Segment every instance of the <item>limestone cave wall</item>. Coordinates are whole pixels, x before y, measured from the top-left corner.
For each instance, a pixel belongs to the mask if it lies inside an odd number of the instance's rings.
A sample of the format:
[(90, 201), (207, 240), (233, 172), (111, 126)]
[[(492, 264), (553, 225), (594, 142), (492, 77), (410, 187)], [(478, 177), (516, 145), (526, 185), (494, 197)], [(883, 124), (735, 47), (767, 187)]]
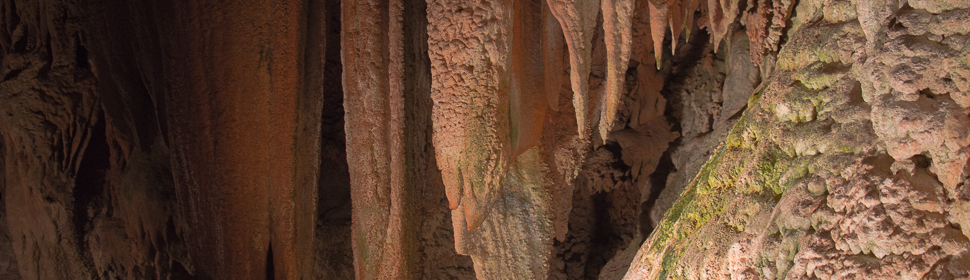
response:
[(953, 0), (185, 0), (136, 2), (116, 0), (0, 0), (0, 279), (884, 279), (968, 279), (970, 267), (970, 1)]

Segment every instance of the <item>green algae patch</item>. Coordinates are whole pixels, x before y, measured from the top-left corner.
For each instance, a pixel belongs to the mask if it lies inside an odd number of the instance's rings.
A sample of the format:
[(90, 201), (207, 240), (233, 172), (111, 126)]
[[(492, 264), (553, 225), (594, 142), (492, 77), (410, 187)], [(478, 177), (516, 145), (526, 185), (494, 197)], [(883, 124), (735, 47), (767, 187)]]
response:
[[(824, 101), (813, 88), (829, 87), (843, 77), (844, 73), (832, 74), (830, 79), (807, 80), (808, 86), (785, 87), (781, 84), (796, 83), (794, 71), (775, 73), (787, 77), (771, 79), (760, 86), (748, 100), (748, 107), (727, 135), (723, 144), (716, 149), (678, 199), (667, 212), (648, 240), (651, 244), (643, 248), (638, 263), (650, 264), (651, 276), (661, 279), (677, 279), (681, 266), (698, 261), (691, 258), (685, 259), (685, 255), (693, 255), (690, 250), (718, 250), (727, 248), (710, 248), (698, 242), (711, 238), (716, 238), (729, 244), (736, 238), (751, 227), (760, 228), (766, 227), (770, 222), (764, 211), (773, 207), (796, 179), (806, 176), (810, 172), (809, 161), (800, 159), (793, 143), (779, 143), (780, 139), (798, 129), (814, 127), (818, 108)], [(791, 104), (781, 119), (776, 108), (776, 104)], [(814, 78), (816, 72), (825, 70), (822, 64), (807, 78)], [(814, 56), (810, 50), (805, 55)], [(724, 245), (715, 244), (709, 246), (720, 247)]]
[[(816, 53), (821, 62), (814, 63), (809, 66), (802, 69), (795, 74), (795, 79), (808, 88), (812, 90), (819, 90), (824, 89), (834, 84), (848, 73), (848, 69), (832, 63), (822, 63), (825, 62), (837, 62), (838, 57), (830, 57), (821, 50)], [(801, 95), (804, 96), (813, 96), (811, 95)]]
[(780, 162), (779, 159), (780, 155), (774, 153), (766, 152), (759, 161), (757, 168), (759, 182), (773, 191), (777, 195), (781, 194), (785, 191), (784, 184), (779, 183), (783, 171), (787, 170), (788, 164), (785, 162)]
[[(747, 109), (739, 121), (735, 124), (728, 136), (734, 143), (726, 143), (718, 148), (677, 200), (665, 214), (663, 219), (647, 241), (652, 243), (649, 249), (649, 254), (661, 258), (659, 279), (677, 278), (671, 274), (679, 263), (685, 248), (691, 244), (683, 241), (692, 238), (693, 233), (724, 212), (725, 204), (725, 196), (734, 186), (742, 171), (737, 165), (733, 167), (725, 163), (737, 162), (741, 153), (735, 148), (740, 148), (744, 150), (753, 149), (757, 139), (753, 130), (749, 131)], [(761, 94), (755, 94), (749, 102), (756, 102)], [(721, 172), (720, 168), (729, 168)]]

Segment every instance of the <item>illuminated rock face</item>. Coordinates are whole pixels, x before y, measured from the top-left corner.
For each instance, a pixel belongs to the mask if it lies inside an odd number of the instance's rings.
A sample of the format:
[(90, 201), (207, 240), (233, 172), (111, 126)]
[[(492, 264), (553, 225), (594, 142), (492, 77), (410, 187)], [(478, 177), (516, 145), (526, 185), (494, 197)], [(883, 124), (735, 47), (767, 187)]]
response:
[(124, 1), (0, 0), (0, 223), (0, 279), (487, 279), (846, 278), (967, 278), (970, 265), (970, 108), (970, 4), (949, 0), (870, 1), (600, 0), (416, 0), (230, 1), (184, 0), (133, 5)]
[[(970, 259), (966, 214), (968, 122), (964, 65), (947, 63), (966, 56), (966, 42), (946, 38), (965, 37), (965, 30), (951, 20), (967, 16), (966, 4), (932, 1), (904, 3), (872, 1), (854, 3), (830, 1), (799, 2), (786, 43), (765, 64), (775, 61), (762, 85), (724, 141), (664, 216), (655, 232), (641, 247), (624, 279), (663, 279), (671, 277), (826, 279), (853, 275), (864, 278), (922, 278), (947, 279), (967, 276)], [(752, 57), (761, 59), (754, 49), (761, 40), (773, 40), (770, 30), (766, 38), (752, 38)], [(748, 30), (747, 34), (766, 34), (764, 30)]]

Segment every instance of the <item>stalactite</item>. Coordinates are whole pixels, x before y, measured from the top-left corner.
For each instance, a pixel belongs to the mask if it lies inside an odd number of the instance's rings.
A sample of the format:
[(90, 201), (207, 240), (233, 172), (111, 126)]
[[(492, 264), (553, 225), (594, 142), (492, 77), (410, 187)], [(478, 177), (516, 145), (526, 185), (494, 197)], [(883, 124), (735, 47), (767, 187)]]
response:
[[(667, 20), (668, 18), (671, 34), (671, 54), (676, 56), (676, 51), (680, 34), (683, 30), (685, 24), (693, 25), (693, 22), (685, 23), (685, 17), (684, 3), (680, 0), (669, 0), (667, 4), (668, 6), (668, 11)], [(689, 12), (693, 15), (693, 10)], [(688, 26), (689, 29), (692, 26)]]
[(663, 43), (665, 35), (667, 31), (668, 23), (667, 15), (668, 16), (667, 6), (658, 6), (653, 1), (649, 1), (650, 26), (653, 43), (653, 51), (655, 55), (656, 67), (660, 70), (663, 52)]
[[(544, 46), (555, 45), (556, 41), (544, 43), (550, 31), (542, 25), (545, 21), (542, 11), (545, 4), (540, 0), (517, 0), (513, 6), (514, 14), (513, 19), (510, 73), (511, 86), (510, 93), (510, 136), (513, 152), (513, 158), (538, 144), (542, 134), (548, 105), (547, 85), (545, 84), (547, 68), (557, 64), (547, 65), (543, 62), (554, 59), (544, 53)], [(558, 76), (556, 72), (550, 69), (551, 75)], [(554, 90), (558, 95), (558, 88), (549, 90)]]
[(272, 53), (267, 63), (272, 83), (268, 94), (273, 96), (269, 110), (272, 116), (266, 129), (276, 132), (270, 134), (269, 143), (275, 143), (270, 150), (271, 155), (270, 184), (266, 191), (269, 195), (269, 221), (273, 258), (266, 261), (274, 263), (274, 276), (278, 279), (311, 278), (313, 262), (305, 257), (312, 254), (313, 236), (316, 214), (316, 184), (318, 172), (310, 162), (316, 162), (319, 134), (301, 133), (299, 127), (319, 127), (319, 120), (313, 110), (302, 115), (301, 106), (314, 106), (316, 96), (304, 94), (304, 29), (302, 24), (305, 2), (297, 1), (278, 1), (271, 4), (272, 28), (269, 29)]
[[(520, 162), (527, 158), (536, 159), (536, 142), (541, 134), (546, 108), (545, 86), (530, 80), (544, 74), (541, 38), (541, 2), (486, 1), (475, 3), (448, 1), (430, 1), (429, 6), (429, 46), (432, 65), (432, 98), (435, 102), (434, 113), (434, 143), (452, 208), (456, 250), (460, 253), (470, 255), (476, 264), (476, 273), (481, 277), (508, 277), (509, 273), (540, 278), (543, 274), (541, 268), (548, 257), (551, 234), (548, 211), (548, 185), (541, 183), (544, 173), (525, 169)], [(525, 203), (524, 208), (508, 209), (510, 200)], [(536, 12), (517, 14), (512, 12), (515, 6)], [(514, 30), (521, 33), (513, 38)], [(537, 161), (529, 167), (542, 164)], [(476, 32), (467, 32), (467, 27)]]
[(742, 17), (746, 30), (748, 36), (750, 40), (750, 55), (752, 62), (759, 66), (763, 65), (766, 53), (765, 48), (767, 34), (769, 26), (769, 20), (768, 16), (770, 11), (770, 2), (766, 0), (759, 0), (754, 2), (756, 7), (749, 7), (749, 11)]
[(578, 133), (584, 139), (589, 139), (591, 126), (589, 118), (590, 108), (588, 93), (588, 78), (590, 70), (590, 53), (592, 49), (592, 41), (593, 30), (596, 25), (596, 18), (599, 11), (599, 0), (548, 0), (548, 4), (552, 12), (561, 24), (569, 52), (570, 62), (570, 77), (573, 93), (573, 105), (575, 109)]
[(436, 103), (434, 110), (434, 141), (438, 160), (446, 187), (451, 208), (459, 210), (469, 229), (477, 228), (486, 218), (489, 208), (497, 198), (502, 180), (511, 161), (510, 127), (508, 123), (511, 82), (509, 78), (512, 17), (511, 1), (488, 1), (473, 3), (462, 3), (447, 1), (430, 1), (429, 6), (429, 47), (432, 65), (432, 97)]
[(730, 25), (734, 22), (737, 17), (739, 12), (738, 10), (740, 1), (728, 0), (708, 0), (708, 15), (710, 23), (708, 32), (712, 35), (715, 53), (719, 48), (720, 44), (729, 30)]
[(695, 12), (700, 8), (700, 0), (683, 0), (681, 4), (682, 4), (682, 12), (684, 20), (683, 22), (684, 26), (684, 30), (686, 31), (685, 38), (690, 38), (691, 36), (690, 32), (693, 29)]
[(605, 40), (607, 51), (607, 67), (606, 88), (602, 103), (599, 131), (601, 140), (605, 143), (609, 133), (613, 126), (624, 84), (628, 61), (629, 61), (632, 38), (632, 14), (634, 6), (634, 0), (601, 0)]

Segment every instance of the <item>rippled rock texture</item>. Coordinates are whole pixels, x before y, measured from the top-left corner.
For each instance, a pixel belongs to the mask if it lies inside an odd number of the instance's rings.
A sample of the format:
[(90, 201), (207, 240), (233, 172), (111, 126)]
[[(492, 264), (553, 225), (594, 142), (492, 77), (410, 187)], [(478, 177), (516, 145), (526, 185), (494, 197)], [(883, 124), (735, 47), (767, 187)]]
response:
[(115, 0), (0, 0), (0, 279), (781, 279), (959, 279), (970, 275), (970, 5), (962, 0), (304, 0), (181, 0), (139, 3)]

